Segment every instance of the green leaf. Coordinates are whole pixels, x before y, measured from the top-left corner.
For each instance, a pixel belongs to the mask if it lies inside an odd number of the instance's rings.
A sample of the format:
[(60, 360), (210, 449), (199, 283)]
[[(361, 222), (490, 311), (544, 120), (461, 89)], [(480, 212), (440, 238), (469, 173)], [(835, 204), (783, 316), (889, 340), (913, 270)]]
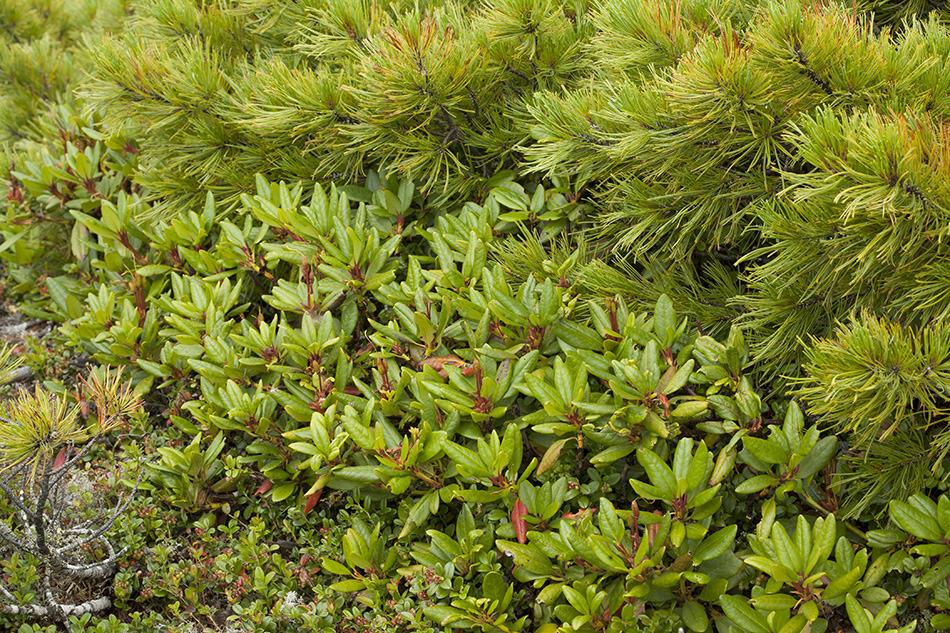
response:
[(745, 600), (739, 597), (730, 595), (724, 595), (719, 599), (724, 612), (733, 623), (748, 633), (769, 633), (769, 626), (765, 617), (758, 613), (747, 604)]
[(679, 403), (670, 413), (670, 418), (678, 418), (691, 419), (700, 416), (708, 410), (708, 402), (704, 401), (691, 400)]
[(503, 187), (496, 187), (491, 190), (491, 193), (495, 199), (501, 206), (520, 211), (528, 211), (528, 201), (523, 197), (515, 192)]
[(942, 495), (938, 498), (937, 509), (937, 519), (941, 532), (945, 535), (950, 535), (950, 499), (946, 495)]
[(735, 421), (739, 420), (741, 411), (733, 398), (719, 394), (714, 394), (707, 397), (708, 402), (712, 405), (716, 414), (725, 420)]
[(400, 495), (404, 493), (412, 483), (412, 477), (408, 476), (400, 476), (390, 479), (387, 485), (392, 493), (396, 495)]
[(349, 568), (335, 560), (327, 558), (322, 558), (322, 566), (324, 570), (334, 574), (348, 576), (352, 573)]
[(538, 475), (542, 474), (555, 465), (565, 444), (569, 441), (575, 441), (574, 437), (568, 437), (557, 440), (551, 444), (545, 452), (540, 462), (536, 471)]
[(683, 366), (678, 369), (666, 385), (662, 386), (662, 393), (668, 396), (680, 390), (687, 382), (694, 368), (694, 362), (691, 358)]
[(448, 457), (454, 461), (460, 473), (464, 476), (491, 476), (491, 473), (486, 470), (478, 454), (451, 441), (446, 441), (442, 447)]
[(708, 483), (711, 485), (718, 485), (727, 475), (731, 473), (735, 465), (737, 454), (737, 450), (731, 449), (728, 445), (722, 448), (716, 460)]
[(646, 499), (655, 500), (667, 499), (668, 497), (664, 491), (657, 487), (649, 484), (645, 484), (637, 480), (631, 479), (629, 482), (637, 494)]
[[(704, 441), (698, 442), (696, 451), (690, 460), (685, 479), (686, 479), (687, 492), (699, 489), (705, 483), (706, 475), (710, 460), (708, 450)], [(689, 444), (692, 445), (692, 440), (689, 440)]]
[(77, 314), (75, 305), (76, 299), (71, 295), (67, 289), (67, 284), (62, 281), (66, 277), (48, 277), (45, 281), (49, 295), (62, 315), (72, 319), (80, 316), (82, 309), (81, 303), (79, 306), (79, 313)]
[(424, 614), (431, 619), (444, 627), (449, 625), (456, 621), (465, 618), (465, 612), (456, 608), (438, 605), (427, 606), (423, 610)]
[(900, 530), (870, 530), (866, 534), (868, 545), (874, 548), (886, 549), (890, 548), (907, 539), (907, 534)]
[(763, 594), (752, 599), (751, 601), (756, 609), (762, 609), (768, 611), (776, 611), (793, 608), (799, 601), (794, 597), (786, 594)]
[(675, 332), (676, 328), (676, 314), (670, 299), (666, 294), (662, 294), (657, 301), (654, 313), (654, 330), (658, 338), (667, 345), (671, 344), (673, 341), (667, 340), (667, 331)]
[(950, 555), (942, 559), (927, 571), (921, 578), (921, 584), (925, 587), (932, 588), (945, 579), (950, 575)]
[(819, 608), (815, 601), (806, 601), (799, 609), (799, 615), (804, 615), (809, 622), (815, 621), (819, 616)]
[(940, 527), (935, 519), (920, 512), (907, 503), (899, 500), (892, 500), (889, 508), (891, 518), (905, 531), (919, 538), (931, 541), (941, 541)]
[[(772, 540), (779, 562), (791, 573), (799, 572), (803, 570), (805, 552), (797, 547), (789, 537), (784, 527), (779, 523), (774, 523), (772, 531)], [(811, 547), (810, 539), (806, 546), (807, 550), (810, 551)], [(801, 526), (799, 526), (798, 533), (801, 534)]]
[(883, 603), (890, 599), (890, 592), (880, 587), (871, 587), (861, 591), (860, 596), (863, 601), (870, 603)]
[(521, 432), (517, 424), (509, 424), (506, 428), (501, 443), (501, 451), (507, 458), (508, 464), (511, 464), (515, 476), (519, 472), (522, 464), (523, 448), (522, 437)]
[(591, 457), (590, 461), (593, 466), (603, 466), (614, 462), (627, 456), (635, 450), (634, 444), (622, 444), (620, 445), (609, 446)]
[(659, 489), (664, 494), (664, 498), (671, 501), (677, 496), (677, 484), (670, 467), (654, 453), (650, 450), (642, 447), (637, 453), (637, 458), (641, 465), (645, 470), (653, 485)]
[(544, 380), (531, 373), (524, 374), (524, 380), (527, 386), (531, 391), (533, 396), (543, 405), (546, 411), (553, 414), (567, 414), (567, 409), (566, 404), (559, 393), (554, 387)]
[(774, 498), (769, 498), (763, 504), (761, 510), (761, 520), (756, 527), (756, 538), (761, 541), (769, 539), (776, 516), (776, 503)]
[(703, 606), (698, 602), (694, 600), (687, 600), (683, 605), (681, 615), (683, 622), (689, 629), (698, 633), (704, 633), (709, 627), (709, 619)]
[(726, 347), (721, 343), (709, 336), (700, 336), (694, 343), (694, 352), (703, 364), (708, 365), (712, 363), (720, 363), (725, 364), (726, 360)]
[(274, 488), (272, 495), (275, 502), (279, 502), (282, 501), (294, 493), (297, 488), (297, 484), (293, 483), (283, 484)]
[(744, 447), (754, 456), (766, 464), (784, 464), (788, 462), (788, 453), (780, 446), (774, 442), (766, 439), (744, 436), (742, 440)]
[(625, 533), (624, 526), (622, 522), (617, 515), (614, 507), (610, 501), (605, 497), (601, 497), (600, 502), (600, 511), (598, 514), (598, 520), (601, 533), (611, 541), (619, 543)]
[[(835, 547), (837, 529), (834, 515), (830, 514), (824, 518), (816, 520), (810, 555), (805, 549), (805, 555), (808, 556), (804, 572), (808, 574), (828, 560)], [(808, 526), (803, 517), (799, 515), (800, 530), (804, 530)]]
[(456, 537), (461, 539), (465, 537), (474, 530), (476, 525), (469, 504), (464, 503), (458, 516), (456, 530)]
[(942, 556), (947, 553), (950, 548), (946, 545), (942, 543), (926, 543), (921, 545), (917, 545), (911, 548), (910, 553), (916, 555), (931, 557), (937, 557)]
[(379, 478), (376, 472), (379, 466), (368, 465), (364, 466), (343, 467), (333, 471), (333, 475), (346, 480), (365, 484), (377, 482)]
[(866, 611), (850, 593), (846, 597), (846, 608), (851, 622), (855, 629), (856, 633), (871, 633), (870, 626), (871, 622)]
[[(30, 231), (22, 231), (9, 238), (0, 245), (0, 253), (4, 252), (12, 246), (21, 239), (31, 233)], [(81, 225), (78, 224), (73, 226), (77, 227)]]
[(163, 274), (171, 270), (171, 267), (164, 265), (153, 264), (144, 266), (137, 269), (137, 274), (144, 277), (159, 275)]
[(205, 451), (202, 457), (206, 468), (209, 468), (214, 461), (222, 451), (225, 443), (225, 438), (224, 433), (219, 432), (211, 442)]
[(598, 351), (603, 348), (603, 338), (594, 330), (584, 325), (565, 320), (562, 320), (553, 327), (554, 334), (557, 338), (574, 348)]
[(562, 592), (565, 598), (568, 602), (578, 613), (590, 615), (590, 607), (584, 595), (580, 592), (567, 585), (562, 588)]
[(555, 573), (555, 569), (546, 555), (536, 546), (530, 543), (524, 544), (502, 540), (497, 540), (496, 545), (500, 551), (512, 556), (516, 565), (522, 567), (531, 574), (541, 577), (547, 577), (551, 576)]
[(432, 513), (431, 508), (432, 495), (434, 494), (436, 499), (438, 499), (438, 493), (428, 493), (418, 499), (409, 512), (408, 519), (402, 529), (398, 537), (400, 540), (412, 532), (416, 527), (420, 527), (424, 525)]
[[(894, 617), (897, 612), (897, 604), (895, 600), (891, 600), (876, 614), (872, 620), (870, 628), (877, 631), (883, 630), (888, 620)], [(916, 629), (915, 625), (910, 627), (911, 632)], [(903, 631), (907, 625), (898, 631)]]
[(862, 568), (855, 568), (842, 576), (836, 578), (827, 585), (821, 595), (823, 600), (834, 600), (850, 592), (855, 586), (862, 574)]
[(744, 481), (736, 487), (735, 491), (740, 494), (750, 494), (759, 492), (769, 487), (777, 484), (778, 480), (773, 475), (761, 474), (753, 477)]
[(351, 592), (360, 591), (366, 588), (366, 584), (364, 580), (349, 579), (330, 585), (329, 589), (345, 593)]
[(832, 459), (837, 449), (838, 438), (835, 436), (828, 436), (820, 439), (808, 454), (801, 462), (798, 470), (794, 476), (798, 479), (807, 479), (825, 467)]
[(693, 550), (693, 561), (696, 566), (707, 560), (714, 559), (726, 552), (734, 543), (737, 532), (737, 525), (732, 525), (721, 529), (704, 539), (702, 543)]
[(501, 574), (495, 571), (492, 571), (485, 575), (482, 585), (482, 593), (483, 597), (501, 602), (504, 598), (509, 586), (504, 580)]
[(140, 359), (136, 359), (136, 364), (150, 375), (158, 377), (165, 377), (166, 372), (162, 370), (162, 366), (158, 363), (139, 358)]

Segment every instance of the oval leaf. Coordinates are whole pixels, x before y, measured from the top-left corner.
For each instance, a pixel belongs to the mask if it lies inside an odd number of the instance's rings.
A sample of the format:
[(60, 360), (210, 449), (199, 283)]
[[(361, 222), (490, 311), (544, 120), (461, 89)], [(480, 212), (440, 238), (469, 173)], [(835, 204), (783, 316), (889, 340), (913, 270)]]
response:
[(516, 499), (511, 514), (511, 521), (514, 528), (517, 542), (524, 545), (527, 541), (527, 534), (528, 526), (527, 522), (523, 517), (529, 513), (526, 506), (520, 499)]

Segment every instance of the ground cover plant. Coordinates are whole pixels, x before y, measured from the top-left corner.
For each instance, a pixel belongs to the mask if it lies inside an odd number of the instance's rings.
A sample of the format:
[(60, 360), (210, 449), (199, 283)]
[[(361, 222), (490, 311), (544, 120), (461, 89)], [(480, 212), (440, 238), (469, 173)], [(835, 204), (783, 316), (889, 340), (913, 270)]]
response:
[[(950, 497), (946, 496), (947, 399), (950, 364), (945, 238), (950, 191), (947, 121), (950, 39), (945, 7), (924, 3), (751, 2), (565, 3), (532, 1), (399, 3), (131, 2), (113, 38), (86, 37), (75, 56), (89, 76), (70, 98), (52, 99), (28, 137), (10, 145), (0, 254), (6, 262), (5, 295), (25, 317), (56, 322), (55, 340), (19, 343), (40, 379), (31, 399), (96, 422), (109, 408), (96, 388), (119, 367), (143, 413), (102, 434), (61, 431), (2, 455), (8, 481), (80, 470), (84, 477), (28, 503), (7, 493), (2, 624), (21, 631), (76, 630), (591, 631), (910, 631), (950, 628)], [(107, 527), (76, 534), (83, 559), (46, 559), (27, 536), (66, 515)], [(9, 399), (1, 436), (21, 437), (28, 396)], [(69, 493), (86, 482), (115, 516)], [(68, 583), (69, 566), (90, 565), (109, 572)]]

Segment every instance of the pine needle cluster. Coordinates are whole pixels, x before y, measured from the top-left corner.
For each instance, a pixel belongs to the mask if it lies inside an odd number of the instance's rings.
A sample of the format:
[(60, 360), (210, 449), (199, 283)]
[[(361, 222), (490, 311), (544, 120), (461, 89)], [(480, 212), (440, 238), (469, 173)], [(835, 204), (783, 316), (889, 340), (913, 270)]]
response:
[(820, 416), (837, 433), (847, 432), (851, 448), (842, 482), (848, 490), (848, 504), (852, 513), (858, 513), (885, 492), (897, 498), (913, 495), (937, 477), (943, 478), (946, 474), (942, 464), (950, 449), (950, 328), (944, 323), (923, 328), (913, 327), (863, 313), (847, 324), (839, 326), (833, 339), (813, 339), (805, 349), (807, 377), (800, 378), (797, 393), (809, 404), (809, 412)]
[[(571, 94), (537, 93), (527, 107), (536, 121), (525, 154), (533, 168), (549, 175), (567, 166), (598, 180), (602, 209), (596, 234), (606, 253), (613, 253), (614, 277), (627, 277), (631, 286), (653, 285), (643, 296), (667, 293), (702, 321), (730, 315), (747, 329), (759, 364), (773, 375), (796, 372), (802, 359), (800, 341), (810, 334), (826, 335), (856, 307), (921, 324), (943, 320), (950, 302), (945, 233), (950, 205), (950, 174), (947, 170), (947, 117), (950, 112), (950, 80), (943, 70), (950, 62), (950, 30), (933, 15), (894, 31), (882, 29), (864, 14), (839, 4), (810, 5), (790, 0), (748, 5), (741, 3), (683, 2), (626, 10), (605, 5), (594, 22), (600, 28), (590, 48), (610, 71), (589, 90)], [(720, 314), (709, 314), (691, 299), (700, 295), (729, 307)], [(654, 270), (695, 271), (676, 284)], [(738, 293), (723, 297), (722, 268)], [(613, 292), (618, 284), (604, 278), (603, 292)]]
[(945, 2), (930, 0), (857, 0), (856, 5), (861, 11), (868, 12), (873, 15), (876, 22), (882, 24), (898, 26), (915, 19), (923, 19), (930, 15), (936, 15), (945, 21), (950, 18), (950, 6)]
[(82, 78), (81, 68), (85, 65), (83, 38), (86, 33), (102, 33), (118, 29), (125, 11), (126, 0), (5, 0), (0, 7), (0, 144), (11, 143), (26, 139), (37, 140), (36, 124), (54, 104), (69, 97), (69, 92)]
[(163, 203), (156, 214), (199, 204), (195, 192), (211, 190), (225, 210), (237, 202), (259, 173), (273, 180), (351, 180), (382, 164), (417, 181), (423, 190), (439, 198), (468, 194), (501, 169), (517, 164), (516, 148), (528, 135), (519, 121), (525, 117), (523, 98), (537, 90), (572, 87), (590, 63), (581, 52), (592, 27), (582, 4), (509, 0), (482, 6), (451, 2), (396, 2), (385, 5), (364, 0), (278, 4), (249, 1), (230, 3), (195, 3), (188, 0), (165, 0), (141, 7), (129, 31), (95, 50), (98, 80), (86, 93), (97, 103), (109, 105), (115, 121), (134, 126), (144, 143), (143, 157), (148, 186)]

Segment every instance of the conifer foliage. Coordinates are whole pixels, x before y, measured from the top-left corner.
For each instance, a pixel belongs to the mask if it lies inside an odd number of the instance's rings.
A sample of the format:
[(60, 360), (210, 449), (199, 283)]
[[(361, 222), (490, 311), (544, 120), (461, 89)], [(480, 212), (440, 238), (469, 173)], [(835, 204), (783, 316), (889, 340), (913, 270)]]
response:
[[(717, 31), (689, 26), (690, 4), (669, 5), (681, 11), (678, 29), (693, 29), (692, 44), (671, 65), (631, 63), (630, 70), (643, 78), (598, 86), (588, 98), (599, 104), (590, 120), (610, 122), (597, 126), (577, 117), (570, 128), (562, 123), (575, 108), (576, 96), (536, 96), (531, 107), (540, 123), (532, 130), (538, 142), (526, 151), (534, 167), (549, 173), (566, 165), (610, 176), (604, 187), (606, 210), (600, 220), (602, 233), (643, 267), (632, 276), (642, 280), (642, 271), (687, 269), (693, 292), (714, 303), (733, 305), (756, 340), (756, 357), (780, 371), (795, 372), (800, 339), (809, 333), (826, 335), (855, 305), (922, 324), (944, 317), (947, 304), (945, 227), (949, 208), (946, 121), (950, 98), (945, 68), (950, 58), (950, 30), (934, 19), (913, 24), (898, 32), (881, 31), (854, 10), (835, 5), (810, 7), (794, 1), (764, 4), (751, 18), (738, 12)], [(720, 280), (724, 264), (743, 289), (730, 297)], [(689, 38), (672, 32), (664, 37), (670, 47)], [(642, 25), (653, 19), (644, 7), (636, 16)], [(694, 308), (700, 318), (711, 313), (700, 304)]]
[(480, 7), (451, 3), (378, 3), (365, 0), (277, 4), (268, 2), (194, 3), (187, 0), (167, 0), (142, 6), (125, 35), (96, 51), (100, 80), (88, 91), (99, 103), (108, 103), (125, 124), (133, 120), (143, 141), (150, 187), (168, 202), (164, 209), (195, 202), (197, 189), (211, 189), (223, 203), (233, 204), (258, 172), (272, 179), (355, 179), (369, 167), (384, 163), (414, 177), (424, 190), (438, 196), (465, 194), (500, 170), (517, 164), (516, 147), (526, 136), (520, 103), (523, 96), (539, 89), (569, 87), (580, 81), (589, 62), (581, 49), (591, 30), (583, 5), (513, 0)]
[(0, 7), (0, 143), (28, 139), (37, 140), (36, 123), (50, 107), (61, 100), (70, 98), (70, 91), (82, 77), (85, 51), (80, 42), (84, 34), (103, 34), (120, 27), (126, 2), (122, 0), (7, 0)]

